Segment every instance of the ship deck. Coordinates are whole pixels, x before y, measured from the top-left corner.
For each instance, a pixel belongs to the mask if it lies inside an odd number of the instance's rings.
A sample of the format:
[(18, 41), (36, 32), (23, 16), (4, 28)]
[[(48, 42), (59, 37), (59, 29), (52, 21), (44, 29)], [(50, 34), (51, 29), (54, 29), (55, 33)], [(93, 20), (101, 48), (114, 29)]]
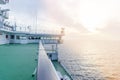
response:
[[(32, 74), (37, 65), (37, 61), (34, 60), (37, 58), (36, 51), (37, 53), (38, 44), (7, 44), (5, 45), (0, 45), (0, 80), (36, 80), (35, 78), (37, 77), (32, 77)], [(54, 65), (56, 70), (60, 72), (61, 72), (62, 75), (68, 75), (68, 74), (62, 66), (56, 61), (52, 61)]]
[(37, 64), (37, 61), (36, 63), (35, 58), (38, 56), (35, 54), (37, 50), (37, 44), (27, 44), (23, 45), (17, 44), (8, 44), (6, 45), (0, 45), (0, 80), (36, 80), (32, 77), (32, 73), (33, 73), (35, 68)]
[(55, 60), (51, 62), (53, 63), (53, 64), (57, 72), (58, 70), (60, 72), (62, 76), (66, 75), (72, 80), (70, 76), (66, 71), (61, 65), (58, 61)]

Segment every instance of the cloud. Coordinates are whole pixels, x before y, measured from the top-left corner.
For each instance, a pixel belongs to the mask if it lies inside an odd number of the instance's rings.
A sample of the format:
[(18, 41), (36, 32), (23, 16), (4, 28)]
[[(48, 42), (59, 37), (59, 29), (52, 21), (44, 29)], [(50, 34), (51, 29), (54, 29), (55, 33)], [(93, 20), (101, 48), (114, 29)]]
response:
[(3, 8), (7, 8), (10, 9), (9, 14), (9, 20), (7, 21), (10, 21), (13, 25), (16, 20), (17, 25), (19, 25), (24, 26), (22, 25), (26, 26), (30, 25), (33, 26), (33, 29), (36, 25), (36, 17), (37, 13), (42, 9), (39, 8), (42, 8), (42, 5), (39, 4), (42, 4), (42, 0), (9, 0), (11, 1), (7, 4), (2, 6), (2, 10)]
[(101, 28), (100, 31), (106, 33), (110, 34), (117, 35), (120, 33), (120, 20), (118, 20), (112, 19), (114, 20), (109, 20), (106, 26), (106, 28), (105, 26), (102, 30)]
[[(87, 33), (88, 33), (87, 29), (86, 29), (84, 24), (82, 22), (81, 16), (86, 22), (88, 19), (88, 23), (92, 23), (97, 25), (95, 25), (96, 30), (100, 33), (94, 34), (93, 36), (87, 35), (91, 38), (104, 39), (102, 38), (110, 39), (119, 37), (120, 23), (120, 15), (119, 17), (120, 12), (119, 8), (120, 8), (119, 4), (120, 2), (119, 0), (103, 0), (99, 1), (95, 0), (88, 1), (90, 0), (44, 0), (44, 5), (45, 7), (44, 12), (49, 18), (49, 22), (52, 22), (54, 24), (58, 24), (68, 28), (75, 29), (80, 32), (82, 32), (78, 34)], [(97, 24), (97, 22), (99, 23), (101, 24)], [(46, 19), (47, 21), (47, 18)]]
[(110, 38), (111, 39), (120, 39), (119, 33), (120, 35), (120, 19), (112, 18), (114, 19), (112, 19), (107, 22), (105, 27), (103, 28), (97, 29), (100, 33), (100, 34)]
[(67, 27), (71, 27), (77, 29), (79, 29), (79, 32), (87, 32), (86, 28), (83, 27), (82, 24), (79, 23), (74, 20), (75, 17), (73, 17), (77, 15), (75, 14), (77, 10), (74, 10), (77, 8), (78, 4), (78, 2), (77, 4), (78, 0), (75, 1), (71, 0), (64, 0), (66, 1), (62, 0), (44, 0), (45, 10), (44, 11), (47, 16), (53, 20), (51, 21), (55, 23), (53, 24), (59, 24), (60, 26)]
[[(98, 31), (103, 34), (108, 35), (114, 35), (119, 34), (120, 27), (119, 29), (120, 23), (120, 15), (119, 17), (120, 9), (119, 11), (120, 6), (118, 5), (120, 2), (116, 0), (115, 1), (111, 0), (110, 1), (106, 0), (99, 1), (93, 0), (90, 1), (86, 0), (11, 0), (10, 3), (9, 5), (8, 3), (8, 8), (9, 6), (11, 10), (10, 13), (10, 17), (11, 21), (14, 21), (15, 18), (17, 22), (23, 24), (27, 25), (26, 24), (34, 26), (33, 29), (36, 25), (36, 16), (37, 18), (38, 29), (44, 28), (51, 29), (57, 29), (63, 27), (64, 27), (69, 30), (74, 32), (75, 30), (78, 32), (80, 32), (80, 34), (89, 33), (87, 29), (83, 23), (81, 18), (83, 18), (86, 22), (88, 19), (88, 23), (89, 23), (93, 22), (93, 23), (98, 25), (95, 26), (101, 26), (103, 27), (98, 27), (97, 30)], [(98, 18), (98, 23), (100, 21), (104, 21), (105, 19), (104, 28), (103, 26), (96, 23), (97, 21)], [(111, 18), (114, 18), (114, 20), (111, 20)], [(88, 7), (90, 7), (90, 11), (89, 9)], [(92, 21), (90, 22), (90, 20), (94, 20)], [(92, 15), (92, 16), (90, 15), (91, 13)], [(95, 19), (93, 18), (94, 16), (95, 18)], [(100, 17), (101, 20), (99, 20)], [(95, 20), (96, 22), (94, 22)], [(95, 7), (97, 8), (94, 8)], [(93, 13), (95, 14), (92, 14)], [(85, 15), (82, 15), (83, 14)]]
[(10, 7), (11, 11), (22, 14), (25, 14), (23, 13), (34, 16), (36, 13), (39, 6), (38, 7), (39, 3), (38, 5), (39, 1), (40, 0), (11, 0), (9, 4), (7, 5)]

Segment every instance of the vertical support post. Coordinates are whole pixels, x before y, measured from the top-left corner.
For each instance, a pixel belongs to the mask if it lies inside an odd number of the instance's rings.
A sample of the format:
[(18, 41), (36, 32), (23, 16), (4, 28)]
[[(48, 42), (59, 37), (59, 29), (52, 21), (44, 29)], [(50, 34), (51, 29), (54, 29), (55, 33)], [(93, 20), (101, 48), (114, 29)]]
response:
[(56, 51), (55, 52), (57, 56), (57, 61), (58, 59), (58, 44), (56, 42)]
[(52, 45), (52, 53), (54, 53), (54, 45)]

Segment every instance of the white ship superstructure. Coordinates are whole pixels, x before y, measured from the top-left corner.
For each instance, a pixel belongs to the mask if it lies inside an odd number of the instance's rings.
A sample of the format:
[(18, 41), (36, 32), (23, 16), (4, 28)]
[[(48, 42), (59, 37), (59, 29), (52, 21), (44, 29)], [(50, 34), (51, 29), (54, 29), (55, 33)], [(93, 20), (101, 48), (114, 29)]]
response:
[[(11, 25), (5, 20), (9, 18), (8, 11), (11, 11), (8, 9), (1, 9), (0, 7), (0, 45), (3, 44), (12, 44), (10, 43), (14, 44), (15, 43), (20, 44), (35, 43), (39, 43), (38, 54), (38, 64), (33, 74), (33, 76), (36, 75), (37, 79), (38, 80), (70, 80), (69, 78), (67, 79), (66, 78), (64, 79), (62, 75), (61, 76), (60, 72), (56, 71), (51, 61), (52, 60), (56, 60), (57, 62), (58, 58), (57, 45), (58, 44), (62, 43), (62, 37), (64, 34), (64, 29), (62, 28), (60, 33), (55, 34), (47, 32), (48, 33), (35, 33), (28, 31), (30, 30), (26, 31), (19, 31), (15, 28), (19, 27), (15, 24), (16, 25)], [(45, 48), (44, 48), (45, 46), (43, 45), (48, 44), (52, 45), (52, 48), (51, 52), (46, 52)], [(4, 5), (10, 1), (8, 0), (0, 0), (1, 7), (3, 5)], [(44, 72), (41, 72), (42, 71)]]
[[(61, 42), (61, 38), (62, 34), (58, 34), (48, 33), (50, 32), (46, 33), (36, 33), (38, 34), (31, 32), (30, 33), (28, 28), (27, 28), (28, 30), (27, 31), (23, 30), (25, 31), (20, 30), (22, 31), (18, 31), (16, 28), (18, 27), (15, 23), (15, 25), (10, 25), (8, 21), (5, 20), (8, 19), (9, 15), (8, 16), (8, 11), (11, 11), (8, 9), (0, 9), (0, 44), (15, 43), (19, 43), (23, 44), (30, 43), (38, 43), (40, 39), (41, 40), (43, 41), (44, 39), (44, 43), (56, 43)], [(3, 4), (4, 5), (10, 1), (6, 0), (0, 0), (0, 4)], [(23, 26), (19, 27), (20, 28), (23, 28), (21, 27)]]

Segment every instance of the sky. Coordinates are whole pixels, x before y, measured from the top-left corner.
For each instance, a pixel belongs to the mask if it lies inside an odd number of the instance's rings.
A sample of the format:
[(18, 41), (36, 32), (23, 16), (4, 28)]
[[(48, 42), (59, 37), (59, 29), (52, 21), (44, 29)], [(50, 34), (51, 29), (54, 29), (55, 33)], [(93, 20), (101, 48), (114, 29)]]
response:
[(30, 0), (9, 0), (9, 3), (5, 5), (1, 5), (2, 8), (6, 8), (10, 9), (9, 13), (9, 17), (8, 22), (9, 20), (12, 24), (16, 22), (18, 26), (29, 26), (27, 25), (35, 26), (36, 20), (35, 22), (36, 18), (37, 10), (39, 8), (38, 5), (39, 1), (35, 0), (37, 1), (31, 0), (31, 3)]
[[(35, 26), (37, 25), (37, 29), (38, 31), (42, 29), (55, 30), (60, 29), (61, 27), (65, 28), (66, 33), (72, 36), (77, 37), (80, 35), (83, 38), (90, 39), (88, 38), (99, 39), (120, 39), (119, 32), (120, 34), (120, 4), (120, 0), (10, 0), (10, 3), (6, 5), (6, 7), (10, 8), (10, 19), (8, 19), (12, 22), (15, 22), (20, 25), (31, 25), (35, 30)], [(76, 34), (78, 35), (75, 35)]]

